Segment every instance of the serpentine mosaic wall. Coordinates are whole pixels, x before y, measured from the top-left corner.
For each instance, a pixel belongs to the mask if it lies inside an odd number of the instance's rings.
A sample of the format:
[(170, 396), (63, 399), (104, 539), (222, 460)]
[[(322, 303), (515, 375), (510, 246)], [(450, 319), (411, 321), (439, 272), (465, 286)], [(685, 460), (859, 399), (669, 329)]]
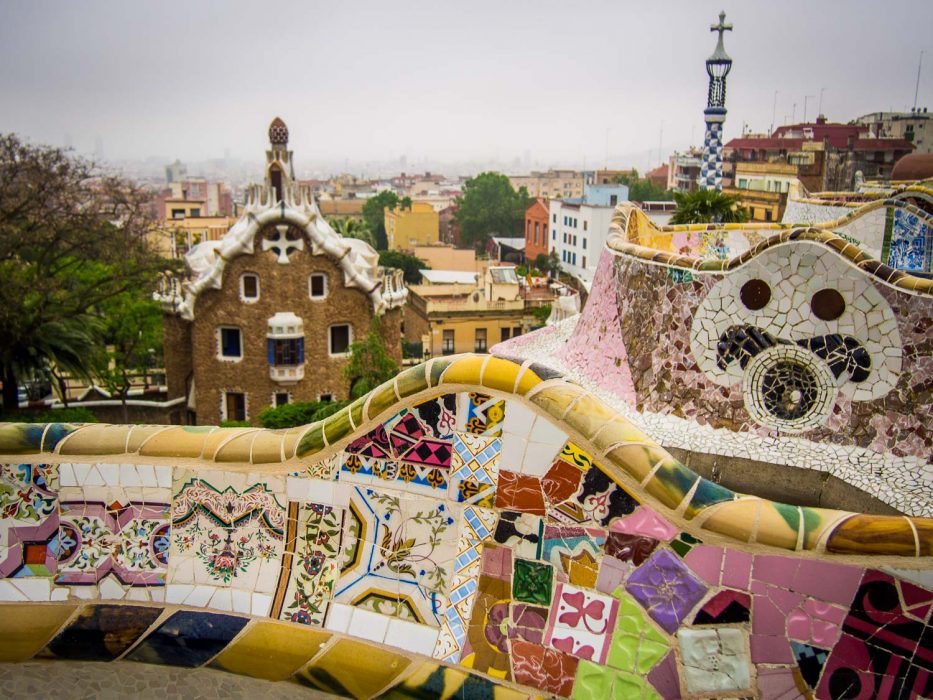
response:
[[(0, 470), (0, 611), (0, 660), (55, 658), (107, 661), (123, 659), (190, 667), (205, 665), (274, 680), (289, 678), (350, 697), (525, 697), (542, 694), (578, 698), (759, 697), (763, 698), (928, 697), (933, 691), (933, 582), (926, 559), (802, 557), (765, 545), (784, 541), (783, 529), (792, 528), (791, 549), (807, 546), (821, 519), (837, 519), (833, 530), (857, 542), (854, 551), (896, 554), (850, 533), (887, 519), (844, 520), (844, 514), (771, 505), (775, 514), (738, 508), (754, 521), (751, 545), (676, 525), (652, 502), (689, 503), (685, 515), (734, 494), (701, 480), (686, 488), (687, 472), (630, 429), (630, 473), (645, 469), (641, 488), (623, 488), (597, 456), (574, 443), (568, 423), (591, 425), (595, 436), (613, 422), (570, 385), (551, 380), (568, 425), (557, 424), (521, 402), (476, 391), (442, 394), (403, 409), (324, 459), (307, 458), (301, 471), (280, 477), (259, 471), (221, 471), (217, 461), (194, 467), (116, 463), (4, 464)], [(253, 462), (272, 450), (256, 441), (290, 440), (296, 433), (146, 428), (153, 453), (211, 455), (249, 435)], [(101, 426), (101, 451), (131, 449), (128, 428)], [(911, 520), (916, 546), (928, 555), (929, 527)], [(44, 427), (41, 442), (54, 446), (68, 430)], [(711, 528), (740, 534), (739, 515)], [(496, 372), (515, 371), (510, 362), (498, 361)], [(67, 453), (68, 437), (55, 451)]]
[[(929, 296), (910, 295), (873, 282), (824, 247), (804, 242), (771, 249), (730, 274), (700, 274), (650, 264), (629, 256), (613, 256), (611, 271), (619, 323), (638, 410), (680, 415), (704, 424), (766, 435), (805, 432), (808, 439), (862, 447), (928, 459), (933, 451), (933, 438), (928, 419), (933, 409), (933, 301)], [(584, 314), (576, 334), (584, 334), (594, 326)], [(802, 368), (799, 375), (784, 375), (783, 360), (791, 369)]]
[(878, 199), (859, 206), (828, 206), (789, 201), (782, 223), (706, 224), (656, 226), (634, 205), (623, 204), (619, 209), (625, 220), (625, 240), (651, 249), (702, 258), (724, 260), (744, 253), (771, 235), (802, 225), (833, 232), (894, 269), (921, 275), (933, 275), (933, 190), (922, 186), (913, 186), (885, 199)]

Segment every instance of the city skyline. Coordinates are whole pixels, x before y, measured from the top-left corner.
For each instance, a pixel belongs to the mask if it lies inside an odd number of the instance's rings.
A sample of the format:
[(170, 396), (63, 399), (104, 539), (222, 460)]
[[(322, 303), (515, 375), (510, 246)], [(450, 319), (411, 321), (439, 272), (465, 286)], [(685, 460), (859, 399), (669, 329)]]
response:
[[(706, 82), (704, 62), (716, 43), (709, 27), (723, 8), (736, 29), (726, 36), (726, 48), (735, 61), (727, 96), (726, 139), (789, 122), (815, 118), (820, 108), (832, 121), (847, 121), (868, 112), (912, 107), (920, 51), (932, 48), (925, 29), (933, 18), (931, 6), (904, 2), (864, 20), (877, 7), (864, 1), (830, 6), (793, 2), (777, 7), (734, 2), (675, 4), (654, 8), (596, 2), (581, 7), (572, 17), (560, 3), (473, 3), (468, 10), (452, 5), (407, 4), (400, 10), (366, 2), (345, 7), (291, 5), (271, 15), (245, 3), (122, 5), (107, 3), (3, 3), (0, 54), (7, 68), (0, 78), (5, 100), (0, 109), (0, 130), (112, 160), (203, 161), (228, 157), (252, 161), (262, 145), (257, 136), (276, 114), (289, 124), (299, 169), (363, 172), (385, 163), (502, 164), (523, 169), (552, 166), (596, 167), (659, 164), (672, 150), (702, 145)], [(933, 91), (933, 69), (921, 75), (918, 104), (925, 107)], [(772, 36), (792, 37), (783, 43), (761, 41)]]

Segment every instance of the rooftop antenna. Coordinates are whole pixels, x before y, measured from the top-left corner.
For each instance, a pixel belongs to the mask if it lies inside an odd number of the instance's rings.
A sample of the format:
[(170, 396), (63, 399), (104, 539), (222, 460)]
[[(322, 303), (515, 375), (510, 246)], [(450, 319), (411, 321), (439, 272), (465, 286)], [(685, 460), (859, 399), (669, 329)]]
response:
[(823, 95), (826, 89), (825, 87), (821, 87), (820, 90), (819, 101), (818, 112), (818, 116), (823, 114), (823, 107), (822, 109), (823, 101)]
[(913, 104), (914, 110), (916, 110), (918, 98), (920, 80), (922, 64), (922, 58), (925, 50), (921, 50), (918, 65), (918, 70), (915, 91), (914, 103)]
[(659, 167), (662, 163), (662, 155), (661, 155), (663, 139), (663, 119), (660, 124), (658, 157), (659, 159)]
[(605, 152), (604, 169), (608, 171), (608, 166), (609, 144), (609, 138), (610, 128), (606, 128), (605, 139)]
[(807, 106), (808, 100), (814, 97), (815, 96), (811, 96), (807, 95), (804, 98), (803, 121), (804, 125), (805, 124), (807, 123), (806, 119), (807, 115)]
[(774, 132), (774, 128), (776, 112), (776, 106), (777, 98), (779, 91), (775, 90), (774, 92), (772, 114), (771, 126), (770, 129), (769, 134), (772, 134)]
[(796, 103), (797, 102), (793, 103), (792, 114), (792, 122), (796, 122)]

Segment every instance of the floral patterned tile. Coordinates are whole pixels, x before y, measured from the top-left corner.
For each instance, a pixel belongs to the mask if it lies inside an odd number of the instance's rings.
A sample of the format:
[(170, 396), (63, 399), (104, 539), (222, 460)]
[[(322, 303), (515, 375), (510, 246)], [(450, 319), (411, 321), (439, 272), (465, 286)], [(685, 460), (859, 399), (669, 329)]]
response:
[(457, 553), (457, 526), (459, 511), (454, 505), (416, 497), (406, 498), (356, 486), (352, 492), (344, 523), (339, 564), (340, 576), (334, 588), (334, 597), (336, 601), (429, 625), (439, 626), (447, 604), (445, 595)]
[(59, 520), (58, 509), (58, 496), (59, 482), (57, 465), (1, 464), (0, 469), (0, 555), (0, 578), (31, 576), (53, 576), (57, 569)]
[(75, 585), (95, 584), (110, 573), (124, 586), (164, 586), (167, 569), (171, 526), (169, 514), (171, 495), (170, 489), (147, 489), (123, 487), (62, 488), (59, 505), (59, 559), (56, 583)]
[(591, 660), (604, 665), (608, 652), (612, 633), (615, 628), (619, 605), (618, 601), (608, 596), (568, 584), (559, 584), (554, 596), (546, 639), (548, 646), (581, 659)]
[(191, 472), (182, 472), (176, 479), (176, 490), (171, 509), (172, 530), (167, 583), (236, 589), (271, 596), (277, 587), (284, 545), (286, 510), (283, 506), (285, 486), (283, 478), (270, 477), (260, 478), (244, 474), (223, 475), (213, 472), (203, 472), (201, 477)]
[(333, 589), (339, 573), (337, 557), (340, 551), (344, 511), (330, 506), (311, 503), (291, 503), (288, 507), (288, 520), (285, 546), (281, 573), (273, 600), (271, 617), (299, 623), (319, 626), (323, 625), (327, 606), (333, 595)]

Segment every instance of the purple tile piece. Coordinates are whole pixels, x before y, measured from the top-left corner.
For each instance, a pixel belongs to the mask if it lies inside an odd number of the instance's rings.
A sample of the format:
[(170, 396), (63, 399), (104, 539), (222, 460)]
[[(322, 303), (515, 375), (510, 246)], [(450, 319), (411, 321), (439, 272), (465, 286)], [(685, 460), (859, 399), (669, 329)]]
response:
[(631, 574), (626, 584), (626, 589), (646, 610), (651, 617), (667, 632), (673, 634), (691, 611), (707, 592), (707, 586), (692, 575), (683, 562), (667, 549), (659, 549)]
[(604, 556), (600, 564), (598, 579), (596, 585), (597, 590), (610, 595), (619, 587), (623, 584), (625, 579), (629, 572), (633, 569), (633, 565), (629, 562), (624, 562), (610, 556)]
[(801, 562), (792, 585), (792, 589), (816, 598), (848, 607), (852, 601), (864, 573), (864, 569), (857, 567), (826, 562), (805, 560)]
[(762, 700), (776, 700), (788, 697), (797, 697), (799, 694), (792, 670), (788, 668), (759, 668), (757, 675), (757, 685)]
[(752, 629), (755, 634), (782, 635), (785, 633), (785, 616), (773, 603), (770, 599), (762, 595), (755, 595), (753, 603)]
[(719, 585), (724, 550), (722, 548), (703, 545), (699, 545), (692, 548), (684, 558), (691, 570), (711, 585)]
[(681, 697), (679, 680), (676, 661), (674, 653), (670, 652), (648, 673), (647, 678), (649, 682), (661, 696), (666, 700), (677, 700)]
[(722, 585), (743, 590), (748, 590), (753, 557), (751, 554), (737, 550), (730, 549), (725, 552), (724, 563), (722, 569)]
[(754, 560), (753, 576), (756, 580), (766, 582), (787, 589), (792, 587), (800, 560), (789, 557), (765, 555), (757, 555)]
[(795, 663), (795, 659), (787, 639), (783, 636), (752, 634), (750, 640), (751, 657), (754, 663), (767, 663), (788, 664)]

